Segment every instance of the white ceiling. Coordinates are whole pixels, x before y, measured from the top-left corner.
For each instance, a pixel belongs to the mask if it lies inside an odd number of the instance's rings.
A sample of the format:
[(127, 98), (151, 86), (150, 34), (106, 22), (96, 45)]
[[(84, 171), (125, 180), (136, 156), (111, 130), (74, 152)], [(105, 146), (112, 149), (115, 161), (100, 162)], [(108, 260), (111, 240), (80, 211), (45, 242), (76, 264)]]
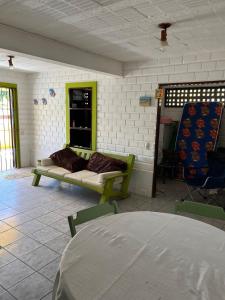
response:
[[(211, 51), (221, 49), (225, 49), (225, 0), (0, 0), (0, 23), (15, 27), (69, 44), (85, 50), (106, 56), (121, 61), (133, 61), (162, 56), (178, 55), (193, 52)], [(168, 37), (169, 47), (161, 49), (159, 41), (160, 31), (157, 25), (162, 22), (169, 22), (175, 23), (168, 31)]]
[(8, 55), (12, 55), (14, 56), (13, 60), (14, 68), (15, 71), (34, 72), (50, 72), (55, 71), (70, 70), (75, 69), (70, 66), (66, 66), (58, 63), (52, 62), (46, 60), (42, 60), (39, 58), (37, 58), (25, 55), (20, 53), (9, 51), (2, 49), (0, 49), (0, 68), (9, 69), (8, 59), (9, 59)]

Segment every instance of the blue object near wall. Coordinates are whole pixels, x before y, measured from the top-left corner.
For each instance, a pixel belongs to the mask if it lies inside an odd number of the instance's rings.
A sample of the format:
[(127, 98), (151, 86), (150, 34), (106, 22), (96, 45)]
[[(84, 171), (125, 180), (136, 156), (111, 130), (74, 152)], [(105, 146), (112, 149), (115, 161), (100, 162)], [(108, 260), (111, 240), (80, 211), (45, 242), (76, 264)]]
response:
[(55, 97), (56, 95), (56, 93), (54, 89), (52, 88), (49, 89), (49, 94), (51, 97)]
[(181, 120), (178, 132), (176, 146), (176, 151), (183, 166), (187, 170), (186, 177), (190, 178), (198, 176), (205, 176), (208, 171), (208, 167), (207, 152), (214, 151), (216, 146), (217, 139), (223, 110), (223, 104), (215, 102), (207, 103), (209, 102), (201, 102), (197, 103), (189, 103), (184, 106)]
[(139, 101), (140, 106), (150, 106), (151, 104), (151, 96), (145, 96), (147, 95), (143, 96), (140, 96)]

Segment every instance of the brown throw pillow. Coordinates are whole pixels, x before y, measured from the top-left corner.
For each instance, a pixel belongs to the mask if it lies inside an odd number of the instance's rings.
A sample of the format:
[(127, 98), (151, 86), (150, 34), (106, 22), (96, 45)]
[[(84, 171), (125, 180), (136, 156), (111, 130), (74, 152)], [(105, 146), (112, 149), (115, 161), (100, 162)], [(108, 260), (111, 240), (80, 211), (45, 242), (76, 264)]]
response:
[(127, 169), (127, 165), (126, 162), (106, 156), (97, 152), (95, 152), (91, 157), (87, 165), (87, 169), (90, 171), (96, 172), (97, 173), (101, 173), (115, 171), (124, 171)]
[(76, 153), (69, 148), (65, 148), (50, 155), (50, 157), (57, 166), (64, 168), (71, 172), (76, 172), (85, 169), (86, 165), (87, 165), (87, 161), (81, 157), (77, 156)]

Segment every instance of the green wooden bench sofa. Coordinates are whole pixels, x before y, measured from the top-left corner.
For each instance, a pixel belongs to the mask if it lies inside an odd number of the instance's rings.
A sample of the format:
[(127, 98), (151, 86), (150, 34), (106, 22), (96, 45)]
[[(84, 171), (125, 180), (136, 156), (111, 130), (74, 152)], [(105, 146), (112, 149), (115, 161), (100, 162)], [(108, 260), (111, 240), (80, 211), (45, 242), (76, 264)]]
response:
[[(117, 171), (98, 174), (87, 170), (83, 170), (78, 172), (72, 173), (69, 171), (53, 164), (53, 162), (50, 158), (38, 160), (38, 166), (31, 171), (34, 175), (32, 186), (38, 186), (41, 176), (46, 176), (57, 180), (84, 187), (88, 188), (97, 192), (101, 195), (100, 203), (104, 203), (108, 201), (110, 197), (115, 197), (126, 198), (128, 195), (128, 189), (134, 163), (135, 157), (134, 155), (130, 154), (126, 156), (108, 153), (101, 153), (107, 156), (125, 161), (127, 164), (127, 170), (124, 172)], [(87, 150), (76, 148), (70, 147), (76, 154), (88, 160), (95, 151)], [(114, 187), (115, 185), (119, 186), (119, 189)]]

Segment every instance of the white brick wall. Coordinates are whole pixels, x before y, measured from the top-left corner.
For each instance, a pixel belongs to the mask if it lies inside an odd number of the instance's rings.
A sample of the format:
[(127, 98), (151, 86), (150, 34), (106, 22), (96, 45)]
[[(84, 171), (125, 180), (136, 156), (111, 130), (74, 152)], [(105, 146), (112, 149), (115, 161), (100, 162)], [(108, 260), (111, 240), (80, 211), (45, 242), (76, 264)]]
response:
[[(48, 156), (53, 152), (61, 148), (66, 139), (65, 120), (66, 113), (65, 102), (65, 82), (92, 81), (97, 81), (97, 150), (102, 151), (108, 151), (120, 153), (132, 153), (136, 155), (135, 173), (132, 180), (132, 191), (145, 195), (151, 196), (152, 169), (154, 152), (154, 139), (156, 110), (154, 106), (145, 108), (139, 106), (139, 96), (150, 92), (151, 88), (151, 83), (144, 86), (136, 83), (136, 77), (132, 78), (120, 78), (88, 72), (74, 71), (56, 73), (42, 73), (29, 75), (29, 83), (32, 88), (30, 99), (36, 98), (40, 101), (42, 97), (48, 98), (48, 103), (45, 107), (41, 104), (32, 106), (32, 117), (33, 121), (32, 138), (32, 149), (33, 165), (38, 158)], [(56, 91), (56, 98), (49, 97), (48, 89), (53, 87)], [(145, 149), (145, 143), (150, 142), (150, 149)]]
[[(151, 95), (154, 96), (154, 92), (159, 83), (172, 83), (179, 82), (198, 81), (202, 81), (225, 80), (225, 50), (212, 53), (204, 53), (197, 55), (189, 55), (177, 57), (173, 57), (166, 59), (160, 59), (143, 63), (144, 62), (139, 63), (125, 64), (125, 73), (127, 82), (135, 78), (138, 83), (147, 81), (148, 79), (151, 86)], [(179, 120), (183, 109), (177, 108), (166, 108), (162, 107), (162, 115), (171, 117), (175, 120)], [(219, 145), (225, 146), (225, 113), (222, 122), (222, 126), (220, 136), (220, 141)], [(160, 139), (160, 153), (162, 149), (162, 144), (163, 126), (161, 126)], [(150, 75), (152, 76), (145, 76)]]
[(0, 82), (13, 83), (17, 84), (18, 94), (18, 103), (19, 117), (20, 139), (21, 162), (22, 167), (30, 166), (30, 144), (31, 124), (32, 120), (30, 114), (31, 109), (31, 105), (29, 97), (29, 87), (27, 81), (27, 74), (19, 72), (0, 69)]
[[(150, 196), (151, 192), (154, 150), (156, 111), (156, 104), (153, 99), (151, 107), (139, 107), (139, 99), (140, 95), (150, 95), (154, 98), (155, 90), (160, 83), (192, 81), (225, 80), (225, 52), (218, 52), (157, 59), (145, 62), (129, 63), (124, 64), (125, 78), (113, 77), (96, 73), (80, 71), (67, 71), (44, 73), (29, 74), (7, 71), (0, 71), (0, 81), (18, 83), (20, 119), (21, 149), (23, 166), (28, 165), (30, 161), (30, 152), (32, 157), (31, 164), (35, 163), (36, 159), (46, 156), (62, 147), (65, 142), (65, 82), (98, 81), (98, 88), (97, 147), (98, 151), (109, 151), (121, 153), (134, 153), (137, 157), (134, 174), (132, 180), (131, 190), (137, 193)], [(177, 109), (164, 111), (166, 115), (179, 119), (182, 110)], [(47, 98), (48, 103), (45, 107), (40, 103), (36, 106), (32, 104), (32, 99), (36, 98), (40, 101), (43, 97)], [(55, 88), (57, 97), (51, 98), (48, 93), (48, 88)], [(222, 137), (225, 142), (225, 128), (223, 124)], [(150, 149), (146, 149), (145, 144), (150, 142)]]

